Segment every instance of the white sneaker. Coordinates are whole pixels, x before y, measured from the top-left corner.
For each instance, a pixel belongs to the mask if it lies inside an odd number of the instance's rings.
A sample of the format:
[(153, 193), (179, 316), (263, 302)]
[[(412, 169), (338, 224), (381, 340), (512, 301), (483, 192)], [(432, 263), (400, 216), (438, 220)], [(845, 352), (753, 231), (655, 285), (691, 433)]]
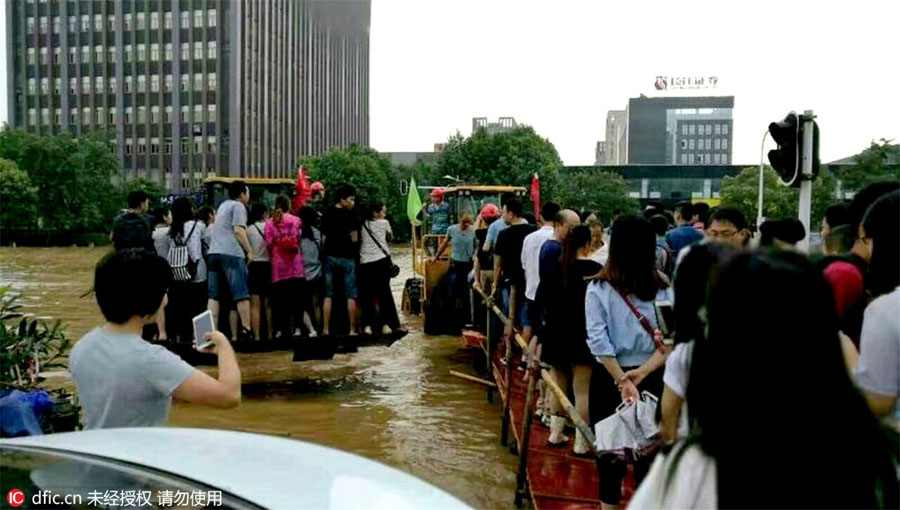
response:
[(565, 417), (557, 416), (552, 416), (550, 422), (550, 433), (548, 441), (551, 445), (563, 445), (568, 441), (568, 437), (563, 434), (565, 423)]
[(551, 420), (551, 416), (548, 412), (544, 411), (541, 417), (541, 423), (546, 427), (550, 427)]
[(580, 455), (588, 453), (590, 451), (589, 444), (586, 438), (582, 435), (580, 431), (576, 429), (576, 433), (574, 447), (574, 452), (576, 455)]
[(318, 335), (316, 331), (315, 330), (311, 330), (309, 334), (309, 338), (316, 338)]

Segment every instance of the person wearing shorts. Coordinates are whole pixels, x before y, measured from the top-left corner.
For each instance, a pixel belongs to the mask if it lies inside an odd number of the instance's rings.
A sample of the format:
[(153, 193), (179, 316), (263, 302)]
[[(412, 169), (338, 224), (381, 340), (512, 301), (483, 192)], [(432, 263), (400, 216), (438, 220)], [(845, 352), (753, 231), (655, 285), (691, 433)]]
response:
[(356, 192), (352, 186), (346, 184), (336, 192), (337, 204), (326, 212), (323, 218), (322, 226), (323, 249), (325, 256), (325, 295), (322, 331), (324, 336), (329, 334), (333, 301), (337, 280), (342, 281), (344, 294), (346, 296), (349, 319), (349, 334), (357, 335), (357, 317), (356, 260), (358, 256), (359, 226), (353, 210), (355, 206)]
[(261, 340), (263, 317), (267, 319), (265, 323), (267, 327), (268, 337), (271, 337), (273, 329), (271, 299), (272, 275), (272, 264), (264, 233), (269, 215), (267, 206), (262, 203), (254, 203), (251, 208), (250, 220), (251, 224), (246, 231), (253, 251), (253, 262), (248, 265), (248, 286), (251, 297), (251, 327), (255, 340)]
[(209, 250), (208, 300), (208, 308), (213, 314), (215, 324), (218, 318), (219, 304), (225, 296), (229, 296), (236, 305), (241, 324), (238, 338), (247, 340), (252, 339), (253, 335), (250, 325), (250, 294), (248, 284), (249, 277), (247, 263), (253, 261), (253, 254), (246, 229), (247, 223), (247, 210), (246, 205), (249, 201), (249, 189), (243, 181), (235, 181), (229, 185), (229, 199), (222, 203), (217, 210), (215, 222), (212, 227), (211, 242)]

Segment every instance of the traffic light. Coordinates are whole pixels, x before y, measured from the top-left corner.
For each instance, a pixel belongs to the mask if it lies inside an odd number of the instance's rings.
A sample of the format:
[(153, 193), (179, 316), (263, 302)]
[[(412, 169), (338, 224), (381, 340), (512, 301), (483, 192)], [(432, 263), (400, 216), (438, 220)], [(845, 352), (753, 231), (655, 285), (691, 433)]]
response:
[(770, 123), (768, 131), (778, 145), (777, 149), (768, 152), (768, 158), (772, 166), (780, 176), (783, 183), (789, 186), (799, 185), (800, 163), (800, 147), (801, 143), (800, 130), (800, 120), (795, 112), (790, 112), (783, 121)]

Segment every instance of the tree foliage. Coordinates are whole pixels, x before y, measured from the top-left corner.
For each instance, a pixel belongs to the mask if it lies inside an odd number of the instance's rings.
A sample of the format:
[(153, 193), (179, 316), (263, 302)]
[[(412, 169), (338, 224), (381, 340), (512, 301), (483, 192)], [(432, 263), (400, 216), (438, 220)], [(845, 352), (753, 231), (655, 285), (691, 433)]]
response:
[[(721, 207), (734, 207), (742, 212), (750, 224), (754, 223), (757, 217), (759, 172), (758, 167), (750, 167), (742, 170), (739, 175), (725, 177), (721, 185)], [(799, 189), (781, 185), (779, 175), (770, 167), (766, 165), (764, 172), (763, 216), (768, 219), (796, 218), (798, 214), (799, 200)], [(828, 207), (834, 200), (835, 181), (828, 171), (823, 169), (813, 183), (811, 211), (811, 225), (817, 226)]]
[(6, 159), (0, 159), (0, 228), (5, 231), (14, 230), (26, 230), (32, 227), (35, 220), (37, 209), (37, 189), (32, 183), (27, 173), (19, 168), (14, 161)]
[(878, 142), (872, 141), (869, 147), (856, 157), (855, 164), (841, 170), (839, 177), (845, 190), (859, 191), (874, 182), (885, 181), (900, 181), (900, 145), (891, 144), (892, 140), (882, 139)]
[(635, 199), (629, 198), (627, 192), (628, 188), (626, 180), (618, 174), (605, 171), (583, 172), (560, 176), (560, 185), (556, 200), (563, 206), (580, 212), (588, 210), (600, 212), (603, 219), (610, 219), (614, 210), (634, 211), (639, 209), (639, 202)]
[(119, 205), (119, 194), (111, 179), (118, 173), (119, 165), (110, 142), (91, 137), (76, 138), (68, 134), (40, 136), (17, 130), (6, 128), (0, 131), (0, 157), (15, 162), (19, 169), (26, 173), (40, 203), (35, 213), (34, 223), (40, 230), (88, 232), (106, 230)]
[(555, 199), (559, 189), (559, 170), (563, 163), (551, 141), (541, 137), (529, 126), (521, 126), (510, 130), (492, 134), (483, 129), (476, 130), (470, 137), (466, 138), (457, 133), (448, 140), (431, 176), (430, 183), (438, 185), (447, 183), (440, 179), (446, 174), (474, 184), (529, 186), (534, 174), (538, 174), (541, 181), (541, 194), (543, 200)]

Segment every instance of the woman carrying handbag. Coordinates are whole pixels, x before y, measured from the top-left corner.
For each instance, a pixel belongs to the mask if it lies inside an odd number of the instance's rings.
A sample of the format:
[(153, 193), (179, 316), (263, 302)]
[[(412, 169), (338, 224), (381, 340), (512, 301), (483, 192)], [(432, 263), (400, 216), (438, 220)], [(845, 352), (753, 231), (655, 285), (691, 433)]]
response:
[(399, 268), (393, 264), (387, 246), (388, 239), (393, 236), (390, 225), (386, 218), (386, 208), (383, 203), (375, 203), (370, 209), (364, 222), (360, 237), (359, 296), (362, 312), (363, 334), (371, 335), (380, 328), (380, 334), (389, 335), (401, 329), (389, 281), (399, 273)]
[[(265, 225), (265, 239), (271, 256), (273, 307), (276, 336), (283, 339), (291, 338), (292, 332), (291, 318), (295, 318), (297, 329), (304, 317), (303, 311), (307, 308), (306, 301), (310, 298), (306, 286), (304, 261), (299, 243), (300, 219), (288, 212), (291, 206), (290, 199), (283, 194), (277, 198), (271, 219)], [(314, 331), (311, 322), (306, 322), (306, 326), (309, 331)]]
[[(585, 299), (587, 343), (591, 353), (603, 368), (594, 371), (590, 391), (590, 410), (593, 424), (614, 413), (622, 403), (631, 404), (641, 399), (640, 392), (647, 391), (657, 397), (662, 394), (662, 366), (665, 361), (661, 334), (657, 328), (654, 300), (672, 300), (667, 279), (656, 270), (656, 236), (650, 222), (639, 216), (625, 216), (617, 219), (612, 228), (608, 262), (588, 286)], [(604, 508), (617, 507), (621, 500), (621, 487), (626, 468), (624, 460), (616, 454), (607, 454), (598, 459), (600, 486), (599, 496)], [(643, 457), (635, 463), (635, 477), (639, 483), (652, 463), (652, 457)]]

